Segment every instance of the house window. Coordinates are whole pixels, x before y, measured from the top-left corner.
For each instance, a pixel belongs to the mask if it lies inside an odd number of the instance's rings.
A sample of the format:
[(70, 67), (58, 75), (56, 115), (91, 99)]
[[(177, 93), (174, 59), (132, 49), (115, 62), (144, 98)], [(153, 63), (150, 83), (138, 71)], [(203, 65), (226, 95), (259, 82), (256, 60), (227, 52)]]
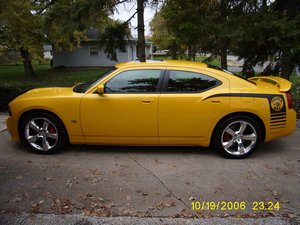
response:
[(99, 52), (99, 48), (97, 47), (91, 47), (90, 50), (90, 56), (98, 56)]

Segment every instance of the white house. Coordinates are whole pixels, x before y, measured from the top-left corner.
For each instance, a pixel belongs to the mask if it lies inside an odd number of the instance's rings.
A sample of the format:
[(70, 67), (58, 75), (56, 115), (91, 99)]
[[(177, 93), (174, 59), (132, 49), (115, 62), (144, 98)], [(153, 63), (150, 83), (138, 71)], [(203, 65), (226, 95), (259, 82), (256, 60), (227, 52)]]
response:
[[(100, 48), (99, 41), (93, 39), (86, 41), (82, 41), (79, 48), (77, 48), (71, 51), (67, 50), (60, 51), (56, 51), (53, 48), (53, 67), (58, 67), (62, 66), (67, 67), (98, 67), (104, 66), (102, 67), (112, 66), (120, 62), (133, 61), (137, 59), (137, 39), (128, 39), (126, 46), (126, 52), (122, 52), (117, 49), (117, 57), (118, 61), (112, 61), (105, 56), (107, 55), (104, 51), (104, 47)], [(151, 58), (152, 54), (152, 42), (146, 41), (146, 58)]]
[(52, 59), (53, 55), (52, 54), (52, 45), (46, 44), (44, 45), (43, 46), (43, 54), (45, 59)]

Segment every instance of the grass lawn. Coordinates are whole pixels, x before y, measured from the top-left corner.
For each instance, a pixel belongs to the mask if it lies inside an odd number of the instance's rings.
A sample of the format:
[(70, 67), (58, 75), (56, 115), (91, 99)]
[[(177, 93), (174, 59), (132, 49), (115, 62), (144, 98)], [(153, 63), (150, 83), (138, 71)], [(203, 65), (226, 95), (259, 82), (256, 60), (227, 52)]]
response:
[(74, 69), (53, 69), (48, 65), (33, 65), (35, 73), (36, 73), (37, 77), (33, 79), (28, 80), (24, 73), (24, 68), (20, 65), (13, 66), (0, 66), (0, 87), (7, 86), (31, 86), (35, 87), (54, 86), (71, 86), (76, 83), (89, 82), (98, 79), (105, 70), (105, 69), (94, 68)]
[(22, 65), (4, 66), (5, 65), (0, 66), (0, 111), (6, 111), (8, 103), (16, 97), (22, 93), (34, 88), (44, 87), (63, 86), (72, 86), (77, 83), (81, 83), (93, 81), (99, 79), (106, 69), (95, 68), (61, 69), (52, 69), (49, 65), (37, 64), (33, 64), (34, 70), (37, 76), (33, 79), (29, 79), (25, 76), (24, 69)]

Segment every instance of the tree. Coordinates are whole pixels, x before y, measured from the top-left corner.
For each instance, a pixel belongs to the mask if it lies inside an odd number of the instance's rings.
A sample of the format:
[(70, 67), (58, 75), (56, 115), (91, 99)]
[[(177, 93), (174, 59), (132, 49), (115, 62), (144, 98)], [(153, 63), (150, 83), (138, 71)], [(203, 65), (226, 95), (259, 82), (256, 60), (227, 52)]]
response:
[(138, 47), (137, 45), (138, 51), (138, 57), (140, 62), (144, 62), (146, 61), (145, 46), (145, 35), (144, 30), (145, 32), (144, 25), (144, 9), (146, 4), (152, 5), (158, 5), (158, 4), (160, 0), (136, 0), (137, 2), (137, 20), (138, 38)]
[(144, 25), (144, 8), (145, 0), (137, 0), (137, 5), (138, 23), (138, 27), (137, 25), (138, 31), (138, 57), (140, 62), (144, 62), (146, 61), (145, 50), (145, 42)]
[(31, 10), (35, 10), (39, 7), (35, 5), (30, 1), (17, 1), (19, 0), (5, 1), (1, 0), (0, 23), (0, 35), (1, 45), (7, 46), (16, 50), (19, 51), (23, 59), (24, 67), (26, 75), (30, 78), (35, 76), (32, 68), (31, 61), (31, 55), (42, 55), (42, 44), (44, 40), (43, 27), (41, 14), (37, 13), (33, 14)]
[[(75, 0), (63, 0), (59, 1), (53, 0), (22, 0), (24, 1), (14, 0), (8, 1), (0, 0), (1, 7), (0, 14), (0, 37), (1, 45), (6, 46), (20, 52), (22, 57), (26, 76), (29, 78), (35, 77), (31, 62), (32, 57), (42, 57), (42, 49), (44, 43), (51, 43), (55, 49), (59, 50), (63, 48), (72, 49), (75, 43), (84, 37), (85, 30), (91, 27), (95, 27), (104, 29), (108, 19), (108, 15), (113, 12), (115, 5), (124, 2), (117, 0), (83, 0), (79, 1)], [(126, 29), (118, 29), (123, 31)]]
[(152, 21), (150, 23), (150, 27), (152, 34), (152, 40), (159, 48), (164, 49), (171, 49), (171, 53), (172, 59), (175, 59), (176, 57), (178, 43), (173, 33), (171, 33), (166, 20), (161, 14), (161, 12), (157, 12), (154, 17)]
[(270, 70), (271, 66), (268, 67), (268, 72), (274, 75), (280, 75), (288, 79), (296, 66), (300, 64), (300, 14), (300, 0), (288, 1), (277, 0), (273, 2), (259, 0), (246, 2), (243, 7), (243, 14), (238, 17), (239, 23), (235, 26), (237, 31), (235, 37), (236, 42), (233, 51), (245, 61), (244, 67), (251, 67), (258, 64), (262, 65), (265, 62), (270, 62), (270, 66), (273, 64), (275, 69)]
[(215, 56), (220, 54), (221, 60), (221, 67), (225, 69), (227, 68), (227, 52), (229, 48), (233, 28), (230, 23), (230, 11), (231, 11), (235, 1), (223, 0), (219, 1), (215, 0), (205, 1), (191, 0), (187, 1), (179, 0), (167, 0), (161, 10), (161, 14), (166, 21), (170, 33), (174, 34), (176, 41), (187, 46), (193, 53), (193, 57), (195, 58), (196, 49), (200, 49), (211, 52)]

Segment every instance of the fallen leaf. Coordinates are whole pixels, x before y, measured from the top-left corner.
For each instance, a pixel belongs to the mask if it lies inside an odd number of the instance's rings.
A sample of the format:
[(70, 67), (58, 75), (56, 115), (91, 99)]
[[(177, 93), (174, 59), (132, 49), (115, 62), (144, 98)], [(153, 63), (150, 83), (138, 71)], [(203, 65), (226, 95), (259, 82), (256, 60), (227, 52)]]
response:
[(48, 181), (52, 181), (52, 178), (50, 177), (46, 177), (45, 180)]
[(272, 193), (274, 196), (278, 196), (278, 192), (276, 191), (272, 191)]
[(18, 180), (23, 179), (23, 176), (16, 176), (15, 178)]
[(21, 197), (18, 197), (14, 198), (15, 199), (8, 201), (11, 203), (19, 202), (23, 199)]
[(40, 205), (44, 203), (46, 201), (43, 200), (39, 201), (38, 205), (39, 204)]
[(287, 216), (292, 219), (296, 217), (294, 214), (290, 213), (288, 213)]
[(196, 200), (196, 198), (192, 196), (190, 196), (189, 199), (190, 201), (195, 200)]
[(48, 191), (47, 191), (44, 193), (47, 197), (51, 196), (51, 193)]
[(72, 186), (72, 182), (71, 184), (70, 180), (66, 180), (68, 181), (64, 184), (69, 188)]

